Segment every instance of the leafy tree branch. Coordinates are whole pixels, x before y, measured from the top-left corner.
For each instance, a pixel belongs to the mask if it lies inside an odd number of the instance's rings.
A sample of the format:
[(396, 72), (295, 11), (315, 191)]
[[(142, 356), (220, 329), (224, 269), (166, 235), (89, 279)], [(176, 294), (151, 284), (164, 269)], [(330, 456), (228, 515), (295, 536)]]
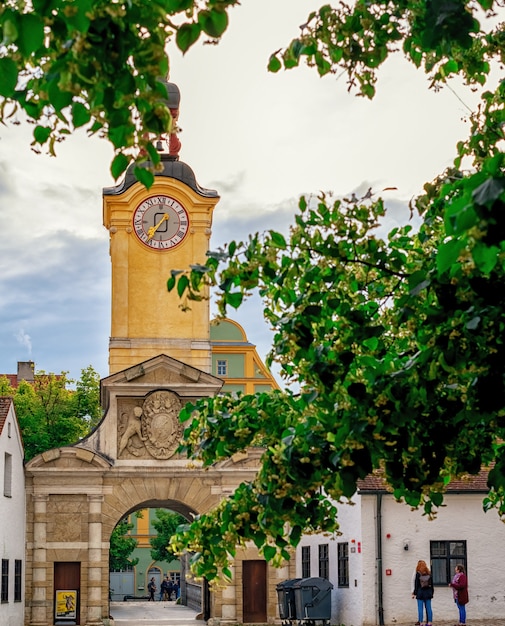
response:
[[(470, 137), (457, 145), (454, 166), (432, 181), (410, 205), (418, 227), (409, 225), (379, 234), (386, 210), (381, 199), (302, 198), (288, 238), (274, 231), (251, 235), (246, 242), (233, 242), (209, 255), (206, 265), (173, 272), (166, 285), (186, 298), (183, 307), (198, 299), (202, 284), (216, 289), (220, 313), (239, 306), (253, 289), (263, 298), (264, 316), (275, 332), (269, 362), (277, 361), (287, 382), (296, 382), (302, 392), (283, 391), (253, 396), (219, 397), (187, 407), (180, 418), (187, 421), (185, 450), (206, 465), (223, 461), (239, 451), (256, 446), (261, 452), (260, 468), (254, 482), (243, 485), (214, 511), (194, 521), (172, 542), (178, 550), (190, 549), (195, 553), (193, 569), (210, 579), (229, 574), (228, 562), (239, 544), (252, 540), (267, 559), (279, 564), (297, 544), (303, 532), (338, 529), (335, 507), (355, 495), (360, 479), (377, 470), (397, 498), (433, 517), (451, 477), (478, 473), (483, 466), (489, 468), (489, 493), (483, 505), (505, 517), (505, 372), (503, 283), (505, 266), (504, 81), (493, 91), (483, 91), (481, 104), (470, 117)], [(297, 66), (304, 57), (321, 75), (343, 67), (360, 94), (373, 97), (377, 67), (402, 43), (403, 54), (426, 72), (435, 86), (456, 73), (470, 83), (485, 84), (492, 61), (503, 62), (503, 27), (491, 12), (502, 3), (486, 2), (357, 2), (352, 5), (325, 6), (311, 15), (299, 38), (271, 58), (270, 70)], [(490, 26), (485, 31), (476, 15)]]

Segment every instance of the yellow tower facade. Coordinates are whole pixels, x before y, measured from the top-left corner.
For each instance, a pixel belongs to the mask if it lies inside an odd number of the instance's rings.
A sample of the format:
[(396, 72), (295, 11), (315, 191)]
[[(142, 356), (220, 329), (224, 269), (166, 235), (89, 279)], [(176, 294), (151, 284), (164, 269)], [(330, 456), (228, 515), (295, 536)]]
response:
[(217, 192), (200, 187), (190, 167), (166, 154), (161, 154), (163, 169), (156, 175), (154, 184), (148, 189), (138, 181), (129, 170), (120, 186), (103, 189), (103, 222), (110, 235), (110, 252), (112, 271), (111, 334), (109, 344), (109, 369), (112, 374), (141, 363), (153, 357), (164, 354), (205, 372), (211, 372), (211, 356), (208, 299), (191, 303), (191, 311), (183, 312), (177, 292), (167, 292), (166, 283), (173, 269), (189, 269), (192, 264), (205, 264), (211, 231), (213, 211), (219, 199)]

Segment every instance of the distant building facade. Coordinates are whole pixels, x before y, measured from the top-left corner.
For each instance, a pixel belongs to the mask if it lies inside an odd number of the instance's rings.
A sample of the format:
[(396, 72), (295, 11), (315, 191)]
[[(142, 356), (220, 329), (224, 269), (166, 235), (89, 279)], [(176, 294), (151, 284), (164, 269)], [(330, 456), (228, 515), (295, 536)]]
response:
[(210, 333), (213, 375), (224, 380), (222, 392), (241, 392), (247, 394), (251, 394), (279, 389), (278, 383), (258, 355), (254, 344), (250, 343), (243, 328), (235, 321), (226, 318), (212, 320), (210, 327)]
[(20, 626), (24, 619), (25, 582), (25, 524), (26, 520), (25, 497), (25, 482), (23, 462), (24, 458), (22, 441), (12, 398), (0, 396), (0, 465), (1, 469), (0, 482), (2, 490), (0, 501), (0, 530), (1, 576), (0, 621), (1, 626)]

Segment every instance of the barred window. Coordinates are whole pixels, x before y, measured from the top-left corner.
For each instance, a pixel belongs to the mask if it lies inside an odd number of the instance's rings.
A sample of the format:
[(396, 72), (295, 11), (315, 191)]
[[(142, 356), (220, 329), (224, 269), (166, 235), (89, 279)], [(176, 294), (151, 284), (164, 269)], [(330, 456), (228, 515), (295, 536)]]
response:
[(327, 579), (329, 578), (329, 548), (328, 544), (321, 544), (318, 546), (319, 550), (319, 577)]
[(311, 546), (302, 546), (301, 551), (302, 578), (309, 578), (311, 575)]
[(337, 552), (338, 584), (339, 587), (349, 587), (349, 545), (347, 542), (337, 543)]
[(9, 559), (2, 559), (2, 568), (1, 591), (1, 603), (8, 603), (9, 574)]
[(14, 583), (14, 602), (21, 602), (22, 596), (22, 561), (17, 559), (15, 560)]

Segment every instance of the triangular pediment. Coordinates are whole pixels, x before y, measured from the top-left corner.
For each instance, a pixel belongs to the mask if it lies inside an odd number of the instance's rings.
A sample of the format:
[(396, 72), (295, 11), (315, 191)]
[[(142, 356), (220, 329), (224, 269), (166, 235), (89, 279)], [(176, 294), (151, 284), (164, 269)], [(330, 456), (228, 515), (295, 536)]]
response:
[(168, 389), (175, 392), (182, 397), (197, 397), (214, 396), (222, 388), (223, 380), (171, 357), (162, 354), (148, 360), (113, 374), (101, 380), (101, 393), (102, 405), (105, 409), (109, 404), (111, 393), (120, 394), (122, 390), (127, 391), (127, 395), (144, 395), (154, 389)]
[(176, 450), (182, 435), (183, 427), (179, 419), (180, 412), (186, 403), (193, 403), (202, 398), (216, 396), (223, 384), (223, 380), (169, 356), (162, 354), (101, 379), (101, 397), (104, 414), (102, 420), (91, 434), (79, 442), (79, 446), (114, 462), (156, 462), (176, 458)]

